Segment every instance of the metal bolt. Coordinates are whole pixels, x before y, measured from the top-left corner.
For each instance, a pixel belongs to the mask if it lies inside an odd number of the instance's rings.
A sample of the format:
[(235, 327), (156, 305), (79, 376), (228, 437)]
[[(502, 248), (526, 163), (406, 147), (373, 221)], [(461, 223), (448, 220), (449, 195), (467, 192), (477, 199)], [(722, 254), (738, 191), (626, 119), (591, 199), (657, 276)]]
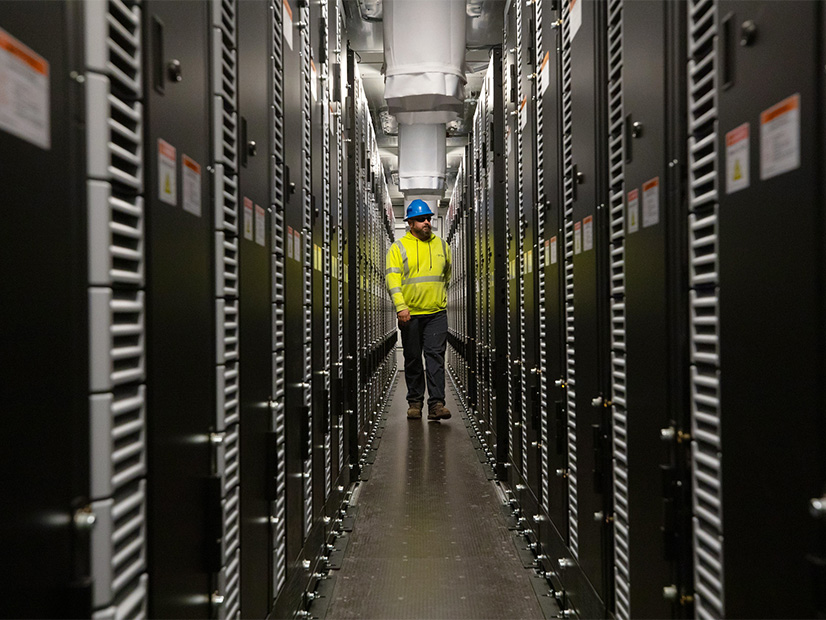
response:
[(663, 588), (663, 598), (669, 601), (673, 601), (677, 600), (678, 592), (678, 588), (674, 585), (670, 585)]
[(603, 402), (603, 397), (600, 396), (593, 398), (591, 402), (592, 406), (593, 407), (598, 408), (602, 406), (604, 401)]
[(182, 81), (182, 69), (180, 61), (176, 59), (174, 59), (168, 63), (167, 68), (168, 75), (170, 80), (174, 82), (178, 83)]
[(575, 564), (573, 560), (569, 558), (560, 558), (559, 557), (558, 562), (560, 569), (570, 568), (575, 566)]
[(593, 517), (594, 515), (594, 520), (595, 522), (599, 522), (603, 520), (604, 518), (604, 513), (601, 511), (595, 511)]
[(668, 442), (673, 441), (676, 437), (676, 431), (673, 427), (669, 427), (660, 430), (660, 436), (662, 440)]
[(818, 518), (818, 517), (822, 518), (826, 517), (826, 495), (819, 498), (814, 498), (810, 500), (810, 512), (812, 516)]
[(209, 438), (210, 443), (214, 445), (218, 445), (224, 442), (226, 434), (225, 432), (219, 432), (217, 433), (210, 433)]
[(632, 124), (632, 137), (637, 138), (642, 137), (644, 127), (643, 124), (637, 121)]
[(88, 505), (77, 510), (74, 515), (74, 520), (75, 526), (79, 529), (91, 529), (94, 525), (96, 521), (96, 517), (93, 512), (91, 506)]
[(86, 79), (84, 75), (81, 74), (76, 71), (72, 71), (70, 74), (70, 78), (79, 83), (84, 83)]
[(211, 594), (210, 599), (211, 604), (216, 605), (223, 605), (225, 598), (225, 596), (221, 594), (216, 590)]
[(311, 564), (310, 560), (304, 560), (302, 563), (302, 567), (305, 569), (309, 569)]

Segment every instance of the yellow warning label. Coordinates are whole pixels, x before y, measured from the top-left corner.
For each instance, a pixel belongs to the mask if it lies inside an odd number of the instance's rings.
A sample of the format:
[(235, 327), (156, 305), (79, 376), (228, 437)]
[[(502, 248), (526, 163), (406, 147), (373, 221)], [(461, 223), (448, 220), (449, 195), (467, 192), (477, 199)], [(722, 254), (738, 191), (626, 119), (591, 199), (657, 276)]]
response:
[(735, 166), (733, 179), (735, 180), (739, 180), (743, 178), (739, 159), (735, 161)]

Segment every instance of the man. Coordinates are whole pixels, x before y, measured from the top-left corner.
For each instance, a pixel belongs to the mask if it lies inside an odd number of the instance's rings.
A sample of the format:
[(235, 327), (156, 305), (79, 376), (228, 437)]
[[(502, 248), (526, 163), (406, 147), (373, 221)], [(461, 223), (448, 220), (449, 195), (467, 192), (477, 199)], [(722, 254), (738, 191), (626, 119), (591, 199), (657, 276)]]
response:
[[(394, 242), (386, 256), (386, 283), (396, 308), (405, 358), (404, 368), (407, 387), (408, 419), (421, 419), (425, 388), (425, 373), (428, 395), (428, 420), (450, 419), (451, 413), (445, 406), (445, 382), (444, 359), (448, 326), (446, 309), (447, 289), (451, 274), (451, 260), (449, 246), (432, 232), (431, 219), (434, 215), (425, 201), (417, 198), (408, 205), (405, 217), (410, 229), (404, 237)], [(423, 370), (422, 357), (424, 353), (426, 374)]]

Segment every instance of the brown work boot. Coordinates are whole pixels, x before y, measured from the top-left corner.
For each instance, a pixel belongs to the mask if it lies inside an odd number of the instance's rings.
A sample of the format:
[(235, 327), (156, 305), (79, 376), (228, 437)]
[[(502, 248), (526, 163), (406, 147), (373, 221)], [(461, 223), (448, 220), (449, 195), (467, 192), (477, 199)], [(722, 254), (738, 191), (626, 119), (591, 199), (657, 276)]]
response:
[(422, 416), (423, 402), (409, 402), (409, 407), (407, 413), (407, 419), (421, 419)]
[(451, 415), (450, 411), (445, 407), (443, 402), (437, 402), (429, 406), (428, 421), (436, 421), (444, 419), (449, 419)]

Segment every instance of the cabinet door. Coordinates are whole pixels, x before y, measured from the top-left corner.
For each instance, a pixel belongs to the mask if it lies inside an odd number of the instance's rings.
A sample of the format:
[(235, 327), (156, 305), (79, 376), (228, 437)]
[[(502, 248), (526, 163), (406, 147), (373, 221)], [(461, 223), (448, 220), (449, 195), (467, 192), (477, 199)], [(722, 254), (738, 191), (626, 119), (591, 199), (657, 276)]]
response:
[[(821, 2), (721, 1), (718, 7), (718, 79), (719, 313), (719, 425), (712, 429), (722, 461), (714, 474), (721, 480), (723, 556), (722, 606), (725, 616), (785, 615), (799, 617), (812, 615), (809, 581), (812, 569), (807, 558), (817, 538), (816, 523), (808, 513), (809, 499), (823, 494), (817, 470), (823, 456), (818, 438), (822, 422), (823, 341), (812, 336), (822, 332), (822, 293), (816, 283), (823, 278), (822, 179), (823, 61), (819, 57)], [(782, 525), (786, 535), (765, 537), (759, 533), (767, 523)], [(783, 602), (769, 595), (771, 583), (788, 583)], [(698, 434), (699, 453), (707, 454), (711, 446)], [(763, 541), (757, 549), (753, 543), (759, 535)], [(698, 417), (697, 430), (706, 430)], [(700, 515), (698, 528), (707, 526)], [(759, 568), (772, 565), (770, 574)], [(695, 480), (697, 494), (704, 490)]]
[[(221, 281), (219, 296), (216, 268), (216, 233), (231, 246), (235, 235), (214, 231), (207, 167), (212, 161), (209, 114), (211, 110), (209, 68), (210, 7), (203, 3), (175, 1), (147, 1), (143, 6), (150, 71), (146, 71), (147, 169), (147, 259), (148, 406), (149, 454), (148, 471), (150, 616), (201, 617), (208, 614), (213, 575), (224, 565), (221, 546), (223, 481), (212, 468), (214, 444), (192, 440), (219, 431), (216, 416), (216, 361), (234, 363), (237, 352), (216, 337), (217, 314), (237, 312), (237, 297), (223, 297), (223, 291), (237, 285), (237, 275)], [(178, 82), (167, 79), (167, 67), (178, 61), (182, 79)], [(200, 176), (184, 164), (184, 155), (202, 170)], [(192, 192), (194, 186), (200, 191), (200, 203)], [(172, 164), (171, 176), (159, 179)]]

